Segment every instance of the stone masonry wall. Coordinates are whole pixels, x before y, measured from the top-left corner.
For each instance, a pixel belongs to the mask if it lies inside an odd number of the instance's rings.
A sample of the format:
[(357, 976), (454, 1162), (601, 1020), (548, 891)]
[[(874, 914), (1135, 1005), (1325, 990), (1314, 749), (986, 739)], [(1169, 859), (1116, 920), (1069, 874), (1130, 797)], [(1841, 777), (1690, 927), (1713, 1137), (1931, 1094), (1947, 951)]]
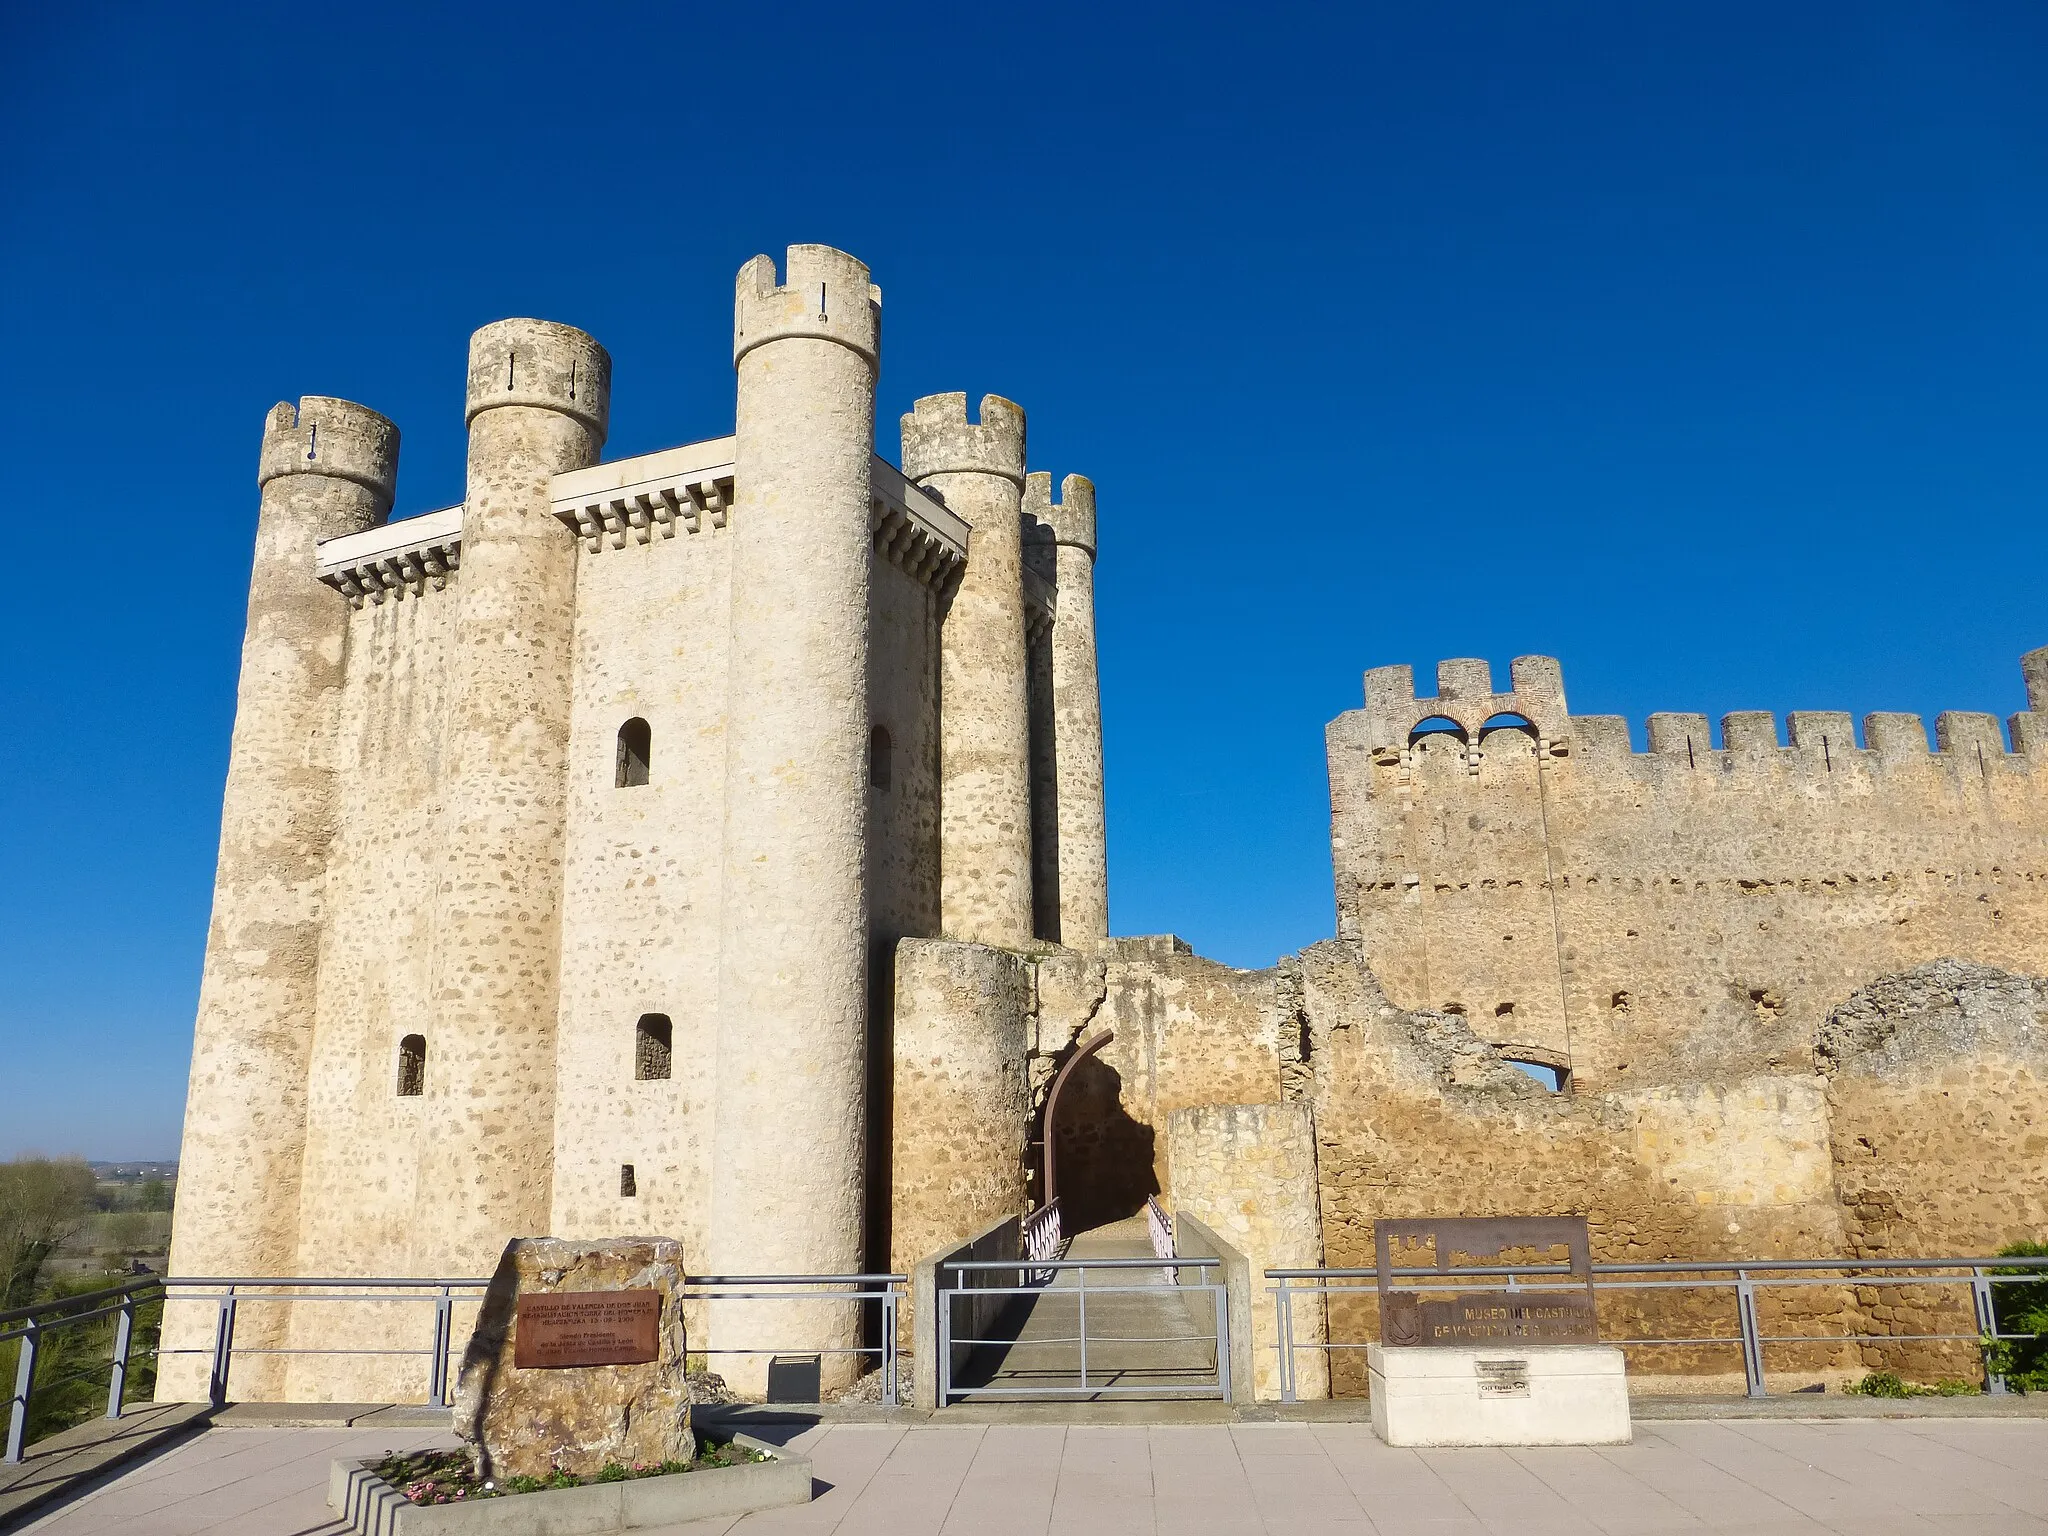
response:
[[(1167, 1117), (1170, 1207), (1176, 1221), (1190, 1215), (1246, 1256), (1252, 1277), (1251, 1307), (1254, 1397), (1263, 1402), (1281, 1397), (1278, 1318), (1266, 1290), (1265, 1271), (1270, 1268), (1316, 1268), (1322, 1264), (1315, 1133), (1310, 1109), (1302, 1103), (1205, 1104), (1173, 1110)], [(1306, 1400), (1328, 1396), (1327, 1356), (1310, 1347), (1296, 1350), (1297, 1394)], [(1305, 1294), (1292, 1304), (1294, 1338), (1301, 1346), (1319, 1346), (1324, 1340), (1320, 1299)]]
[[(705, 519), (698, 530), (586, 551), (579, 569), (568, 787), (551, 1235), (578, 1239), (655, 1231), (681, 1240), (686, 1264), (702, 1270), (706, 1255), (717, 1032), (717, 951), (719, 927), (730, 530)], [(672, 1029), (669, 1079), (637, 1078), (637, 1023), (647, 1013), (666, 1016)], [(645, 785), (617, 785), (619, 729), (636, 716), (649, 722), (648, 776)], [(632, 1166), (634, 1193), (623, 1194), (623, 1168)]]
[[(1557, 663), (1533, 656), (1515, 662), (1513, 689), (1495, 694), (1484, 662), (1443, 662), (1436, 696), (1417, 699), (1405, 667), (1369, 673), (1366, 708), (1332, 722), (1329, 745), (1340, 936), (1357, 943), (1396, 1005), (1462, 1014), (1480, 1037), (1570, 1069), (1585, 1087), (1674, 1078), (1733, 1082), (1751, 1073), (1811, 1070), (1811, 1040), (1829, 1008), (1858, 987), (1946, 955), (2025, 971), (2048, 956), (2048, 762), (2039, 715), (2015, 716), (2013, 752), (1990, 715), (1943, 714), (1934, 753), (1916, 716), (1870, 715), (1861, 748), (1847, 714), (1794, 713), (1785, 747), (1769, 714), (1730, 714), (1713, 749), (1704, 716), (1653, 716), (1650, 752), (1633, 752), (1622, 720), (1567, 715)], [(1458, 731), (1414, 734), (1426, 716), (1454, 717)]]
[(1072, 1048), (1105, 1027), (1114, 1030), (1115, 1040), (1076, 1070), (1063, 1091), (1057, 1123), (1059, 1191), (1069, 1231), (1137, 1213), (1148, 1196), (1168, 1188), (1165, 1122), (1172, 1110), (1194, 1105), (1279, 1100), (1284, 1039), (1296, 1022), (1290, 978), (1279, 971), (1243, 972), (1187, 953), (1184, 945), (1166, 939), (1116, 941), (1102, 954), (1055, 953), (1039, 961), (1034, 1086), (1039, 1110), (1052, 1075)]
[[(1850, 1251), (1859, 1256), (1971, 1256), (1990, 1253), (2015, 1240), (2048, 1240), (2048, 1129), (2048, 981), (1946, 960), (1881, 982), (1856, 994), (1828, 1017), (1818, 1042), (1833, 1130), (1833, 1168)], [(1974, 1328), (1967, 1294), (1957, 1287), (1861, 1287), (1858, 1302), (1875, 1327), (1893, 1334), (1970, 1333)], [(1865, 1350), (1865, 1364), (1906, 1370), (1922, 1379), (1942, 1374), (1973, 1378), (1977, 1350), (1962, 1346), (1881, 1346)]]
[[(347, 675), (338, 737), (340, 816), (327, 887), (319, 1010), (311, 1062), (296, 1274), (406, 1275), (420, 1271), (414, 1231), (457, 1191), (421, 1183), (423, 1148), (444, 1113), (451, 1084), (430, 1046), (422, 1096), (396, 1095), (400, 1040), (409, 1035), (433, 1036), (430, 1010), (434, 896), (441, 868), (441, 776), (448, 648), (453, 640), (455, 575), (447, 584), (365, 603), (350, 615)], [(425, 1389), (417, 1362), (349, 1356), (292, 1358), (288, 1399), (403, 1400)], [(291, 1308), (294, 1346), (418, 1348), (425, 1314), (413, 1307), (324, 1304)]]
[(919, 1260), (1025, 1208), (1025, 1160), (1030, 1110), (1026, 1063), (1032, 988), (1030, 960), (1011, 951), (973, 944), (909, 938), (895, 948), (895, 1006), (889, 1267), (906, 1274)]

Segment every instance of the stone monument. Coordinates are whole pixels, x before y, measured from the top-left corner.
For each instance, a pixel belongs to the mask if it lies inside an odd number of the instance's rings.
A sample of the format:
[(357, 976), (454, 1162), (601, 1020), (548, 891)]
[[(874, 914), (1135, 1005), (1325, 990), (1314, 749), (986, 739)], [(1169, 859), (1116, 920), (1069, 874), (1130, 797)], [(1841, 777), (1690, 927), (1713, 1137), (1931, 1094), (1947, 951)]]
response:
[(696, 1454), (687, 1381), (681, 1244), (668, 1238), (621, 1237), (590, 1241), (524, 1237), (508, 1243), (490, 1284), (461, 1365), (454, 1418), (457, 1435), (469, 1446), (479, 1477), (542, 1476), (555, 1469), (590, 1477), (612, 1462), (626, 1466), (690, 1460)]
[[(1582, 1216), (1377, 1221), (1374, 1230), (1382, 1339), (1368, 1347), (1372, 1424), (1387, 1444), (1417, 1446), (1511, 1446), (1617, 1444), (1632, 1440), (1624, 1361), (1619, 1347), (1599, 1345), (1587, 1223)], [(1562, 1246), (1569, 1254), (1564, 1282), (1502, 1288), (1498, 1275), (1473, 1276), (1482, 1287), (1459, 1285), (1460, 1256), (1485, 1269), (1516, 1249), (1550, 1250)], [(1424, 1287), (1397, 1283), (1424, 1272), (1412, 1265), (1396, 1271), (1406, 1249), (1432, 1248), (1435, 1268)]]

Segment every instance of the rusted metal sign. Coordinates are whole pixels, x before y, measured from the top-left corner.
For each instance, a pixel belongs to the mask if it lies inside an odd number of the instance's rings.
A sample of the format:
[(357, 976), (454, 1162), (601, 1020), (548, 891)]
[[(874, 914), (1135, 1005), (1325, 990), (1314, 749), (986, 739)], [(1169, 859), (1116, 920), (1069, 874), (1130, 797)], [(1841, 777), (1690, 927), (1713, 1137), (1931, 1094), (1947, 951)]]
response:
[[(1517, 1217), (1509, 1218), (1447, 1218), (1377, 1221), (1374, 1225), (1382, 1344), (1394, 1346), (1463, 1346), (1513, 1342), (1592, 1343), (1598, 1340), (1588, 1232), (1584, 1217)], [(1568, 1251), (1569, 1276), (1540, 1277), (1541, 1290), (1500, 1288), (1497, 1276), (1473, 1276), (1472, 1286), (1459, 1284), (1460, 1259), (1479, 1266), (1497, 1262), (1503, 1253), (1532, 1249), (1546, 1255), (1561, 1245)], [(1417, 1270), (1424, 1262), (1416, 1250), (1426, 1247), (1434, 1252), (1429, 1274), (1395, 1276), (1394, 1269)]]
[(520, 1369), (642, 1364), (658, 1359), (658, 1335), (662, 1305), (660, 1293), (652, 1289), (522, 1295), (516, 1303), (514, 1366)]

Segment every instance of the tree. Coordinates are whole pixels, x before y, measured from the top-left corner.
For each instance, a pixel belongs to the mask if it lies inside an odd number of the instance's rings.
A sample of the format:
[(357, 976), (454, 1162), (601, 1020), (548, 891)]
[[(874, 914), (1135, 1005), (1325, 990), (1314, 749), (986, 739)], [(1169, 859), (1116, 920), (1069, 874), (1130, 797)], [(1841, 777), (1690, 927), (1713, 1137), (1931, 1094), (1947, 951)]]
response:
[(98, 1181), (89, 1167), (80, 1159), (25, 1158), (0, 1164), (0, 1310), (24, 1306), (35, 1300), (43, 1266), (51, 1253), (81, 1228), (92, 1209)]
[(146, 1212), (165, 1212), (172, 1209), (172, 1198), (170, 1188), (163, 1179), (151, 1178), (143, 1183), (140, 1190), (138, 1208)]

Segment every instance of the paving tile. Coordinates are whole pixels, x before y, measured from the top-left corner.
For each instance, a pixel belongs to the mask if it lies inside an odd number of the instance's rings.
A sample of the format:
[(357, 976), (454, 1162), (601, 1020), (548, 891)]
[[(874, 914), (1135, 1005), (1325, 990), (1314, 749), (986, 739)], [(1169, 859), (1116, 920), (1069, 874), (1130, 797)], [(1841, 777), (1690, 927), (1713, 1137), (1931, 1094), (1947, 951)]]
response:
[[(670, 1528), (663, 1536), (1097, 1536), (1308, 1536), (1682, 1536), (2048, 1536), (2048, 1423), (2033, 1421), (1664, 1422), (1640, 1427), (1637, 1444), (1616, 1448), (1416, 1451), (1384, 1447), (1358, 1425), (1162, 1426), (792, 1426), (786, 1443), (810, 1453), (825, 1492), (807, 1506)], [(309, 1536), (335, 1530), (324, 1504), (328, 1461), (449, 1442), (444, 1434), (403, 1434), (387, 1430), (214, 1430), (178, 1446), (30, 1527), (41, 1536)]]

